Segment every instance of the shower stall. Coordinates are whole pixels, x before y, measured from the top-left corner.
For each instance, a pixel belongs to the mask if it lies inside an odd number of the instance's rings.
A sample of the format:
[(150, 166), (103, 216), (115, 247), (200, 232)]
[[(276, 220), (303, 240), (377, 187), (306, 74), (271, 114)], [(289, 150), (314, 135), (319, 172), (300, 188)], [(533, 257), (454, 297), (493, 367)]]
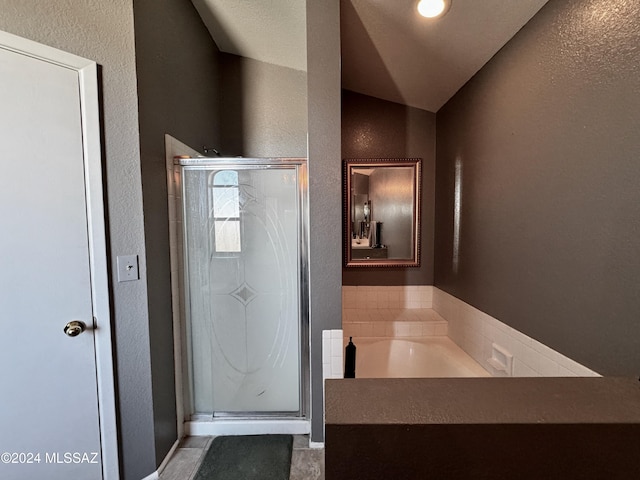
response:
[(306, 159), (177, 158), (173, 165), (182, 222), (181, 242), (182, 260), (181, 270), (184, 364), (184, 407), (190, 434), (251, 433), (308, 433), (309, 373), (307, 187)]

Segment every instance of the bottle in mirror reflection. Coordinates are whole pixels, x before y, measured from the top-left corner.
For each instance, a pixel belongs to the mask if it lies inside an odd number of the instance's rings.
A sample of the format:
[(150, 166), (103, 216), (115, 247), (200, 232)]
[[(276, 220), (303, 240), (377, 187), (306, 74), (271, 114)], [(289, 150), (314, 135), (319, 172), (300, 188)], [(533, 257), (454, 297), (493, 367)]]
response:
[(369, 241), (370, 239), (370, 245), (374, 248), (380, 248), (383, 246), (382, 241), (382, 230), (383, 222), (376, 221), (372, 221), (371, 223)]

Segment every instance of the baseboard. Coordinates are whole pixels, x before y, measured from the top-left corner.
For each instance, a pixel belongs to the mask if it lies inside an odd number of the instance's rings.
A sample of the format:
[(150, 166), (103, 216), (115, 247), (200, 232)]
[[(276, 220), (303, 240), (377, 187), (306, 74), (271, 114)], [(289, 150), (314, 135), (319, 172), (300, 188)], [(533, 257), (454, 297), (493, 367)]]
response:
[(309, 441), (309, 448), (314, 449), (320, 449), (324, 448), (324, 442), (317, 442)]
[(155, 479), (156, 478), (158, 478), (159, 474), (162, 473), (171, 459), (180, 442), (180, 438), (174, 442), (174, 443), (162, 462), (161, 463), (157, 470)]

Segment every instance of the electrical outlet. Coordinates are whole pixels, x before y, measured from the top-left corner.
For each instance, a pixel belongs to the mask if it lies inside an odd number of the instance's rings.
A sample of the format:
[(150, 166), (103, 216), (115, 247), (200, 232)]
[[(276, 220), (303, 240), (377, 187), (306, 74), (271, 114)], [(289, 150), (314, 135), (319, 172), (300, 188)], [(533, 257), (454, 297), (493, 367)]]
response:
[(138, 255), (128, 255), (124, 256), (117, 256), (117, 262), (118, 282), (134, 281), (139, 279), (138, 260)]

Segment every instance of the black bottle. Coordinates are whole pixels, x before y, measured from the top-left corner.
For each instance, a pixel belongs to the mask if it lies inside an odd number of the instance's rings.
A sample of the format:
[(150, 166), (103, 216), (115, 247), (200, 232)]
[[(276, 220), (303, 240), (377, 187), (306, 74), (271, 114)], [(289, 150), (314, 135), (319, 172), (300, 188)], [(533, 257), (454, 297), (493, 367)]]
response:
[(351, 336), (349, 342), (345, 349), (345, 367), (344, 378), (355, 378), (356, 362), (356, 346), (352, 343), (352, 338)]

